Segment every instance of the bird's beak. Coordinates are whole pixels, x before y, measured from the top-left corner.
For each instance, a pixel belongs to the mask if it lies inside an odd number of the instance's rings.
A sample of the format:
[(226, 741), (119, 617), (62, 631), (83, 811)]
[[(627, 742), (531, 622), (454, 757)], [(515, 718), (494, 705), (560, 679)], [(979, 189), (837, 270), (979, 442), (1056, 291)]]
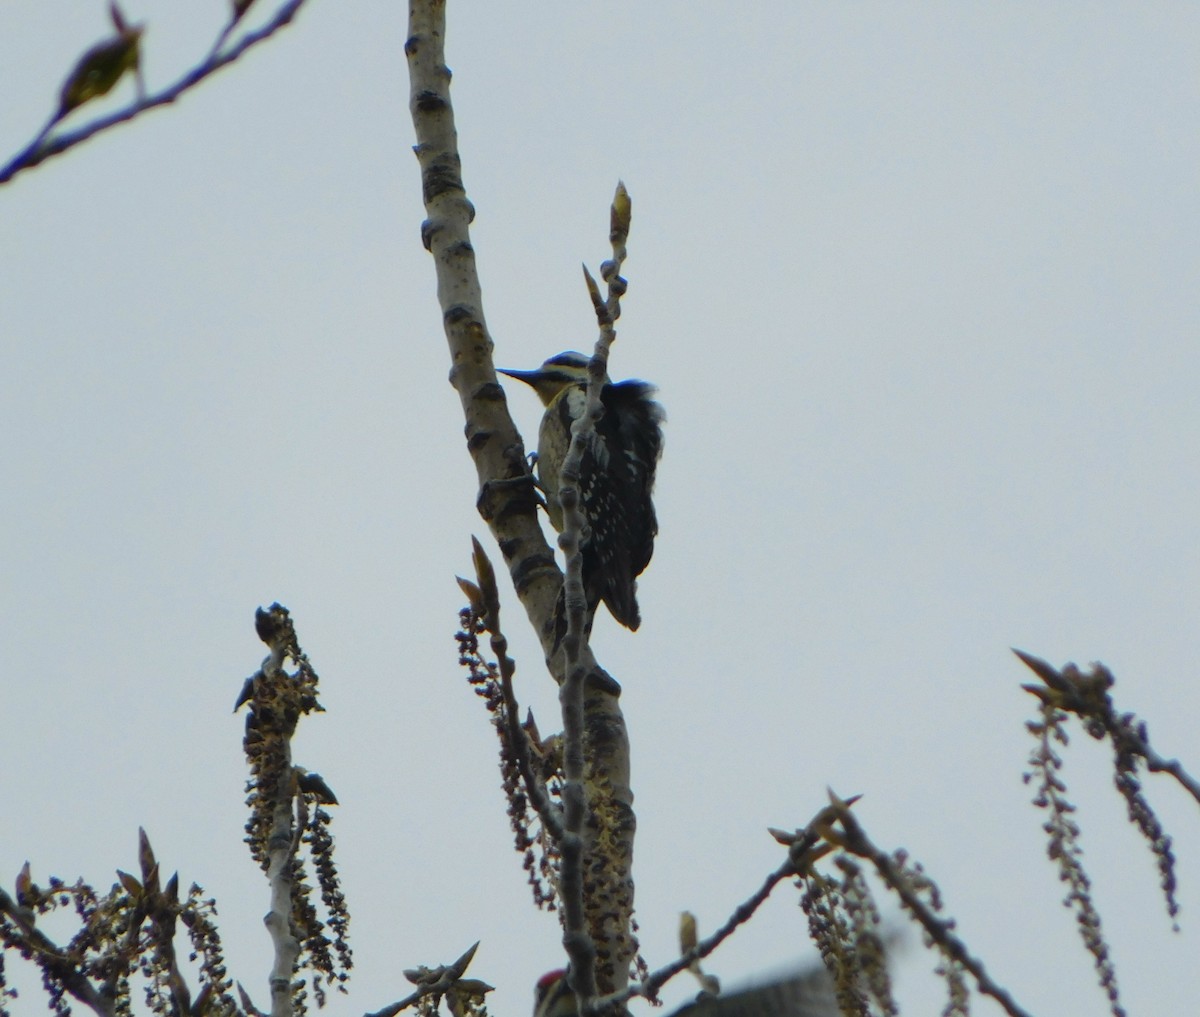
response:
[(537, 372), (535, 371), (525, 371), (496, 368), (497, 372), (532, 385)]

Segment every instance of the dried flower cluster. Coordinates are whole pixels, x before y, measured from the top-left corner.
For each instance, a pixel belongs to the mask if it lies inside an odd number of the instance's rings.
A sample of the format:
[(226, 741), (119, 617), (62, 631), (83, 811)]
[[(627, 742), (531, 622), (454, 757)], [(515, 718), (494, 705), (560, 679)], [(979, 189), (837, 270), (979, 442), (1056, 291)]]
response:
[(1069, 889), (1063, 903), (1074, 911), (1083, 944), (1093, 958), (1099, 984), (1108, 997), (1113, 1017), (1122, 1017), (1115, 969), (1102, 929), (1100, 916), (1091, 892), (1091, 881), (1083, 866), (1079, 824), (1073, 818), (1077, 808), (1069, 799), (1062, 774), (1063, 760), (1058, 748), (1070, 745), (1066, 724), (1072, 714), (1078, 717), (1089, 737), (1110, 741), (1114, 752), (1113, 784), (1125, 800), (1129, 819), (1147, 842), (1156, 859), (1165, 906), (1173, 924), (1180, 908), (1176, 896), (1175, 860), (1171, 840), (1143, 793), (1139, 768), (1143, 763), (1150, 772), (1168, 773), (1200, 802), (1200, 788), (1176, 760), (1165, 760), (1151, 747), (1146, 724), (1131, 713), (1118, 713), (1110, 696), (1116, 680), (1108, 668), (1096, 663), (1086, 671), (1070, 663), (1060, 670), (1033, 656), (1017, 651), (1017, 656), (1040, 678), (1040, 683), (1021, 686), (1040, 701), (1039, 719), (1028, 722), (1026, 727), (1037, 740), (1024, 780), (1035, 787), (1034, 805), (1048, 813), (1042, 827), (1048, 836), (1047, 852)]
[[(0, 944), (39, 966), (51, 1011), (59, 1017), (72, 1014), (70, 999), (83, 1004), (96, 1013), (124, 1017), (132, 1015), (132, 981), (139, 975), (144, 982), (144, 997), (149, 1010), (156, 1015), (204, 1014), (219, 1017), (237, 1014), (215, 920), (215, 901), (202, 897), (203, 889), (193, 883), (186, 898), (180, 901), (177, 873), (161, 885), (158, 865), (146, 834), (139, 830), (140, 877), (118, 870), (118, 881), (102, 896), (81, 879), (72, 885), (52, 876), (44, 888), (34, 882), (28, 862), (17, 877), (15, 898), (0, 889)], [(73, 909), (80, 928), (67, 944), (58, 946), (38, 926), (39, 918), (67, 908)], [(198, 969), (199, 993), (193, 998), (175, 952), (175, 932), (181, 921), (190, 943), (189, 962)], [(0, 965), (0, 1015), (10, 1017), (9, 1003), (17, 994), (5, 983)]]
[[(251, 773), (247, 786), (247, 802), (251, 813), (245, 827), (250, 853), (268, 875), (286, 885), (291, 902), (289, 924), (300, 946), (293, 963), (294, 974), (307, 968), (311, 974), (311, 989), (319, 1007), (326, 1004), (326, 986), (333, 985), (343, 991), (353, 959), (347, 939), (349, 915), (333, 856), (333, 838), (328, 829), (332, 816), (321, 806), (337, 804), (337, 798), (320, 775), (292, 765), (291, 740), (301, 716), (324, 711), (317, 698), (319, 677), (300, 647), (287, 609), (276, 603), (255, 615), (258, 634), (272, 651), (260, 669), (246, 683), (236, 705), (248, 705), (244, 745)], [(293, 1012), (306, 1013), (307, 992), (303, 978), (293, 983)], [(308, 877), (309, 858), (316, 873), (325, 919), (313, 901), (314, 888)], [(291, 674), (282, 666), (289, 658), (297, 668)], [(283, 872), (271, 869), (282, 858), (287, 858)]]
[(550, 833), (531, 802), (521, 774), (520, 752), (526, 753), (531, 771), (552, 806), (559, 809), (562, 784), (562, 740), (556, 735), (542, 741), (531, 712), (523, 724), (514, 723), (497, 664), (486, 659), (481, 652), (478, 636), (486, 630), (484, 618), (469, 605), (460, 611), (460, 630), (456, 633), (460, 665), (468, 669), (468, 681), (487, 708), (500, 745), (500, 771), (515, 848), (522, 856), (522, 863), (536, 906), (551, 911), (557, 908), (558, 871), (561, 859), (557, 838)]
[[(898, 1011), (892, 996), (885, 944), (881, 934), (879, 912), (860, 866), (849, 856), (837, 855), (833, 863), (842, 873), (838, 880), (812, 870), (803, 880), (805, 888), (800, 904), (807, 917), (810, 934), (832, 979), (838, 1004), (843, 1014), (869, 1017), (876, 1012), (895, 1017)], [(871, 1010), (872, 1000), (878, 1009)]]

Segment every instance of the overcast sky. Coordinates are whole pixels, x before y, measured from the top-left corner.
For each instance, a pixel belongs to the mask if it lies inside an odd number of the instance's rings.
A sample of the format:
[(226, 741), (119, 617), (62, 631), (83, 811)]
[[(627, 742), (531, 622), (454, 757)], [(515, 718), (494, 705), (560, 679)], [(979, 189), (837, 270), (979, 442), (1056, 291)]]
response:
[[(619, 177), (634, 199), (627, 296), (611, 370), (657, 383), (670, 420), (658, 488), (661, 536), (640, 590), (644, 625), (635, 635), (599, 620), (594, 648), (625, 690), (639, 824), (635, 871), (644, 950), (654, 966), (673, 956), (678, 911), (691, 908), (710, 932), (782, 857), (764, 828), (805, 823), (831, 787), (864, 796), (856, 811), (880, 846), (906, 846), (937, 880), (967, 942), (1033, 1014), (1075, 1017), (1105, 1013), (1022, 780), (1033, 710), (1012, 645), (1056, 662), (1102, 660), (1118, 674), (1117, 704), (1145, 718), (1158, 748), (1199, 768), (1197, 705), (1200, 200), (1197, 195), (1200, 10), (1193, 4), (470, 4), (450, 0), (447, 53), (495, 361), (520, 368), (595, 339), (579, 264), (607, 256), (608, 203)], [(163, 865), (217, 896), (232, 974), (267, 1000), (266, 886), (242, 845), (244, 760), (232, 701), (265, 652), (252, 630), (255, 606), (283, 601), (320, 675), (327, 713), (303, 723), (296, 761), (324, 775), (342, 800), (335, 827), (357, 954), (347, 1015), (376, 1009), (405, 992), (401, 968), (450, 960), (480, 938), (473, 974), (495, 984), (494, 1014), (524, 1015), (538, 974), (561, 963), (555, 918), (532, 911), (504, 816), (492, 729), (456, 664), (454, 634), (473, 533), (484, 536), (436, 301), (407, 105), (404, 3), (312, 1), (292, 28), (182, 100), (0, 187), (0, 647), (1, 881), (8, 886), (27, 857), (37, 878), (85, 876), (102, 888), (136, 863), (136, 828), (145, 825)], [(1109, 784), (1109, 752), (1078, 734), (1065, 772), (1129, 1013), (1191, 1013), (1197, 995), (1200, 829), (1196, 806), (1160, 777), (1148, 789), (1179, 851), (1183, 934), (1170, 933), (1153, 866)], [(101, 0), (9, 0), (1, 13), (0, 159), (22, 148), (49, 114), (73, 59), (109, 30)], [(143, 59), (151, 88), (170, 82), (208, 51), (226, 6), (129, 0), (128, 14), (149, 23)], [(796, 892), (786, 888), (709, 966), (730, 985), (808, 955)], [(511, 593), (505, 620), (519, 665), (518, 696), (554, 729), (555, 693)], [(912, 949), (896, 970), (904, 1012), (933, 1015), (942, 1006), (929, 959)], [(509, 404), (531, 442), (541, 408), (513, 382)], [(44, 1013), (35, 987), (14, 1012)]]

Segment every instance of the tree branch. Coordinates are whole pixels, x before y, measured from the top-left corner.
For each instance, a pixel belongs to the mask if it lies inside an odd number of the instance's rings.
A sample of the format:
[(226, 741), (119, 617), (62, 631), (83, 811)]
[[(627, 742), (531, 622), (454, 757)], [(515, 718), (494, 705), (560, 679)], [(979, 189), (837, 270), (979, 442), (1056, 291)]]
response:
[(520, 707), (514, 691), (515, 662), (508, 652), (508, 642), (500, 622), (500, 602), (494, 567), (478, 539), (472, 536), (472, 555), (476, 576), (476, 586), (459, 584), (471, 599), (472, 610), (481, 615), (485, 629), (489, 634), (491, 648), (496, 657), (500, 678), (498, 685), (503, 706), (503, 721), (505, 738), (525, 791), (543, 827), (557, 844), (562, 842), (563, 822), (560, 812), (550, 799), (544, 783), (534, 771), (529, 748), (530, 740), (519, 718)]
[(523, 442), (511, 418), (492, 363), (493, 344), (483, 315), (481, 289), (468, 229), (475, 212), (464, 190), (444, 49), (445, 5), (435, 0), (415, 0), (410, 4), (409, 35), (405, 47), (410, 75), (410, 109), (417, 142), (415, 150), (421, 169), (423, 198), (427, 217), (421, 227), (422, 242), (434, 258), (438, 298), (452, 363), (450, 381), (458, 393), (466, 421), (467, 446), (476, 467), (479, 489), (477, 508), (498, 542), (518, 595), (538, 634), (548, 661), (555, 648), (554, 609), (562, 584), (562, 574), (538, 521), (534, 482), (525, 457)]
[(48, 138), (50, 132), (62, 118), (56, 113), (28, 146), (0, 169), (0, 184), (6, 183), (22, 171), (27, 170), (86, 141), (95, 135), (130, 120), (154, 108), (171, 103), (205, 79), (240, 58), (247, 50), (264, 41), (293, 20), (306, 0), (287, 0), (269, 22), (260, 29), (248, 33), (235, 45), (222, 53), (219, 48), (240, 17), (235, 16), (225, 27), (207, 58), (171, 85), (157, 93), (140, 96), (134, 103), (76, 129)]
[(468, 980), (463, 977), (479, 945), (477, 941), (451, 965), (440, 965), (434, 969), (424, 966), (404, 971), (405, 977), (418, 986), (417, 990), (402, 999), (363, 1017), (391, 1017), (431, 996), (435, 997), (433, 1005), (435, 1009), (442, 996), (452, 996), (456, 990), (465, 996), (480, 1000), (493, 989), (490, 985), (475, 979)]
[[(511, 418), (492, 363), (493, 344), (484, 319), (478, 275), (468, 229), (474, 213), (464, 188), (444, 50), (445, 0), (412, 0), (405, 48), (410, 74), (410, 109), (416, 134), (426, 218), (421, 228), (422, 241), (434, 258), (439, 302), (452, 362), (450, 379), (460, 397), (466, 420), (467, 445), (476, 467), (479, 484), (477, 507), (497, 540), (520, 599), (541, 640), (550, 671), (561, 684), (567, 677), (555, 622), (555, 607), (563, 588), (563, 577), (539, 523), (533, 481), (520, 437)], [(632, 938), (627, 921), (618, 921), (615, 915), (632, 913), (632, 881), (628, 879), (634, 823), (629, 786), (628, 740), (617, 697), (619, 686), (597, 665), (586, 642), (580, 647), (579, 666), (584, 676), (585, 778), (588, 783), (588, 847), (602, 841), (623, 856), (615, 870), (623, 881), (619, 892), (608, 898), (616, 904), (612, 919), (604, 923), (605, 943), (599, 947), (599, 976), (606, 991), (625, 985)]]
[[(270, 981), (272, 1017), (290, 1017), (292, 1010), (292, 980), (301, 945), (290, 927), (294, 884), (292, 862), (299, 833), (294, 818), (293, 768), (291, 764), (290, 729), (266, 733), (271, 742), (272, 768), (260, 772), (260, 793), (269, 797), (270, 826), (266, 840), (267, 873), (270, 889), (270, 908), (263, 920), (270, 934), (274, 948), (274, 961)], [(286, 684), (289, 680), (283, 670), (283, 662), (290, 648), (290, 626), (281, 626), (272, 632), (259, 630), (271, 651), (261, 667), (264, 683)]]
[(1095, 738), (1094, 725), (1108, 734), (1117, 750), (1143, 759), (1149, 771), (1169, 774), (1200, 804), (1200, 783), (1186, 771), (1177, 759), (1167, 759), (1156, 752), (1150, 744), (1146, 726), (1131, 713), (1117, 714), (1109, 692), (1115, 682), (1111, 672), (1101, 664), (1094, 665), (1090, 672), (1083, 672), (1073, 664), (1068, 664), (1060, 671), (1042, 659), (1014, 648), (1013, 653), (1043, 681), (1044, 686), (1022, 685), (1023, 689), (1057, 708), (1076, 714)]
[[(113, 1017), (116, 1012), (116, 1000), (99, 992), (88, 978), (80, 971), (78, 962), (67, 954), (35, 926), (32, 915), (19, 906), (4, 890), (0, 888), (0, 914), (14, 925), (19, 934), (19, 939), (22, 945), (40, 958), (52, 959), (54, 973), (66, 990), (76, 999), (103, 1017)], [(5, 942), (11, 937), (5, 936)]]
[(659, 991), (669, 980), (712, 953), (741, 925), (749, 921), (779, 883), (795, 875), (797, 870), (790, 858), (765, 877), (760, 887), (745, 901), (738, 905), (727, 920), (711, 935), (702, 940), (693, 948), (648, 976), (638, 985), (631, 986), (623, 992), (604, 999), (601, 1003), (602, 1007), (612, 1003), (623, 1003), (638, 995), (654, 1000)]
[[(626, 289), (618, 271), (624, 259), (630, 216), (629, 198), (623, 185), (619, 184), (610, 217), (610, 235), (614, 260), (604, 262), (604, 274), (609, 283), (608, 301), (600, 301), (598, 288), (585, 266), (584, 274), (597, 316), (599, 334), (589, 366), (585, 411), (572, 422), (570, 447), (562, 465), (558, 496), (563, 515), (563, 529), (558, 542), (567, 558), (563, 593), (568, 626), (563, 642), (567, 674), (559, 690), (564, 729), (564, 834), (562, 842), (561, 892), (564, 910), (564, 945), (570, 958), (570, 980), (583, 1012), (588, 999), (596, 993), (594, 933), (612, 924), (623, 930), (629, 927), (632, 915), (631, 849), (612, 853), (601, 871), (614, 892), (593, 893), (586, 902), (584, 892), (584, 824), (589, 802), (602, 803), (609, 790), (602, 781), (592, 780), (589, 788), (585, 763), (585, 668), (582, 656), (588, 645), (588, 604), (582, 576), (582, 538), (587, 516), (580, 504), (579, 483), (582, 459), (595, 434), (595, 425), (604, 412), (600, 395), (606, 382), (609, 351), (616, 338), (615, 323), (620, 313), (619, 301)], [(608, 966), (606, 984), (616, 987), (626, 976), (613, 977), (617, 967), (627, 971), (628, 961), (619, 949), (606, 951)], [(614, 924), (603, 911), (609, 901), (621, 901)], [(595, 854), (600, 838), (593, 837), (591, 848)], [(592, 767), (593, 778), (605, 771)]]
[(942, 919), (932, 912), (912, 890), (905, 875), (891, 857), (872, 843), (848, 807), (838, 808), (838, 818), (841, 824), (844, 847), (851, 853), (872, 863), (882, 879), (899, 897), (904, 906), (920, 924), (932, 942), (973, 976), (980, 991), (994, 999), (1010, 1017), (1032, 1017), (1012, 997), (1009, 992), (990, 977), (982, 961), (970, 954), (965, 943), (952, 932), (953, 923)]

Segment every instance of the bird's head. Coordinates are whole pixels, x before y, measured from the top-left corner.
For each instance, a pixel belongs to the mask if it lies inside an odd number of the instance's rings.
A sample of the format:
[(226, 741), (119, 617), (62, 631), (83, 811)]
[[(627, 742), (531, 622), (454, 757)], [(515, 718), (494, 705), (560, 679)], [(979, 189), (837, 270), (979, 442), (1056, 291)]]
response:
[(586, 385), (588, 381), (588, 366), (591, 358), (581, 353), (572, 351), (566, 351), (548, 359), (538, 369), (525, 371), (504, 369), (498, 369), (500, 373), (521, 380), (534, 388), (544, 405), (549, 405), (562, 390), (572, 385)]
[(568, 984), (566, 969), (557, 969), (542, 976), (536, 984), (535, 995), (534, 1017), (574, 1017), (577, 1011), (577, 1004), (574, 992)]

